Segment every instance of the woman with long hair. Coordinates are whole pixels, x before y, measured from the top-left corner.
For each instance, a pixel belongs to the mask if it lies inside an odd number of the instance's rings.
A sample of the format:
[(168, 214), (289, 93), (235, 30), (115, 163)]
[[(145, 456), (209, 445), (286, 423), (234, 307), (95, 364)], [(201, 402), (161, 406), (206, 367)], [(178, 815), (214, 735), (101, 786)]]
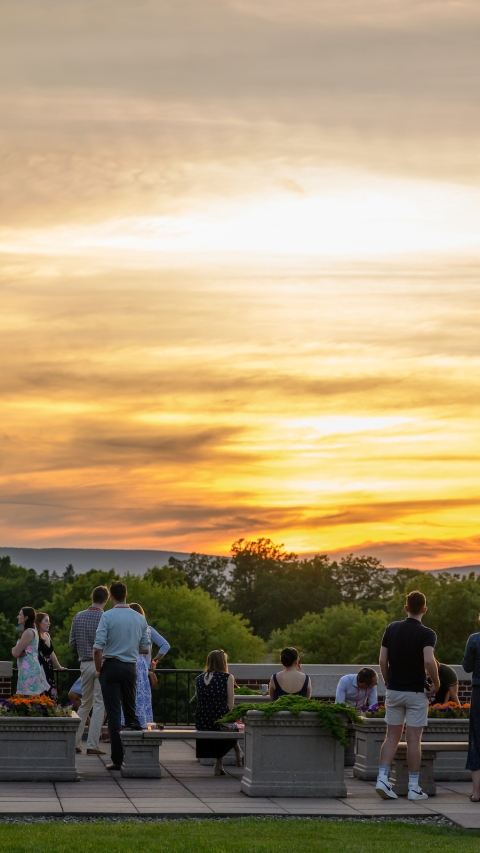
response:
[[(195, 685), (198, 702), (195, 714), (195, 724), (198, 731), (220, 731), (220, 727), (217, 721), (232, 709), (234, 704), (234, 677), (228, 671), (228, 656), (222, 649), (211, 651), (208, 655), (204, 672), (195, 679)], [(244, 756), (236, 739), (222, 740), (208, 739), (202, 740), (196, 739), (196, 758), (215, 758), (214, 775), (226, 775), (223, 765), (222, 759), (231, 749), (235, 750), (237, 767), (244, 763)]]
[[(137, 660), (137, 678), (136, 711), (137, 715), (143, 728), (153, 721), (152, 699), (150, 683), (148, 674), (151, 669), (153, 673), (155, 668), (151, 659), (151, 647), (148, 655), (139, 654)], [(148, 625), (148, 632), (150, 637), (159, 647), (159, 651), (154, 661), (161, 659), (170, 647), (169, 643), (154, 629)], [(145, 617), (145, 613), (142, 606), (137, 603), (131, 603), (130, 608)]]
[(23, 627), (23, 633), (12, 650), (12, 654), (17, 660), (18, 673), (17, 688), (17, 694), (37, 696), (48, 688), (38, 657), (38, 632), (35, 625), (36, 612), (31, 606), (21, 607), (18, 617), (18, 624)]
[(35, 624), (38, 634), (38, 656), (40, 664), (43, 670), (46, 681), (48, 682), (49, 688), (46, 692), (49, 697), (55, 701), (57, 700), (58, 694), (55, 681), (54, 670), (64, 671), (66, 668), (61, 666), (56, 656), (49, 632), (51, 623), (48, 614), (43, 612), (37, 612), (35, 619)]

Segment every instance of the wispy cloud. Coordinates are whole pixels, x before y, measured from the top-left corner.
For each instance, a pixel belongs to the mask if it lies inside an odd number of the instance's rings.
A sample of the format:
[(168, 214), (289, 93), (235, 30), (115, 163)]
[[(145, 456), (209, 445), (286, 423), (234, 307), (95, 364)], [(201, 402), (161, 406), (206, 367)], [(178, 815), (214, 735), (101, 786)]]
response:
[(0, 395), (0, 540), (12, 544), (129, 545), (226, 552), (237, 536), (269, 535), (302, 552), (367, 546), (388, 561), (425, 560), (431, 565), (474, 551), (478, 496), (478, 239), (480, 215), (478, 4), (442, 1), (375, 3), (371, 0), (221, 0), (143, 2), (7, 0), (2, 7), (0, 263)]

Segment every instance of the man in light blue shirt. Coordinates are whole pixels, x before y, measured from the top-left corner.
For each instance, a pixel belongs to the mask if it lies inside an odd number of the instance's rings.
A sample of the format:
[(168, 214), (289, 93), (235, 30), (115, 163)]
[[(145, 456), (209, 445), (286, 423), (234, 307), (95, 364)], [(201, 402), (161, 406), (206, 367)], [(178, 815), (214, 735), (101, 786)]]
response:
[(373, 668), (367, 667), (362, 667), (357, 674), (349, 674), (342, 677), (337, 686), (335, 702), (340, 703), (345, 703), (361, 711), (365, 710), (372, 706), (377, 704), (378, 700), (377, 696), (378, 674)]
[(111, 744), (111, 755), (112, 763), (106, 768), (117, 770), (121, 769), (123, 758), (123, 748), (120, 736), (122, 708), (127, 729), (140, 731), (142, 727), (136, 713), (136, 699), (137, 661), (138, 653), (148, 655), (150, 651), (150, 640), (147, 623), (144, 616), (131, 609), (126, 602), (127, 588), (124, 583), (118, 581), (111, 584), (109, 594), (114, 608), (102, 615), (97, 630), (93, 649), (96, 668), (100, 680), (105, 708), (107, 713)]

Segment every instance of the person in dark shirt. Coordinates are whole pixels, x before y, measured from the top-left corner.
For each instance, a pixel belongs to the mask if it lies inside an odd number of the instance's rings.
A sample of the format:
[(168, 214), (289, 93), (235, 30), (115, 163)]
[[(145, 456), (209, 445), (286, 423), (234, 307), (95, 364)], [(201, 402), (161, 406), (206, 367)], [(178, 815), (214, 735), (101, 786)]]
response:
[(469, 744), (467, 756), (466, 769), (470, 769), (472, 776), (472, 793), (469, 798), (473, 802), (480, 802), (480, 631), (469, 636), (466, 646), (463, 660), (461, 665), (466, 673), (472, 673), (472, 683), (469, 720)]
[(446, 664), (440, 663), (436, 660), (440, 684), (440, 688), (435, 696), (434, 701), (436, 703), (443, 704), (449, 702), (459, 703), (458, 690), (458, 678), (454, 668)]
[[(386, 687), (386, 717), (387, 729), (386, 738), (381, 748), (379, 773), (375, 789), (382, 798), (397, 798), (388, 778), (390, 767), (403, 732), (405, 720), (407, 724), (407, 760), (409, 772), (408, 800), (423, 800), (429, 797), (420, 787), (418, 782), (421, 759), (421, 740), (423, 728), (427, 723), (429, 698), (435, 696), (440, 686), (434, 652), (437, 637), (433, 631), (422, 624), (422, 617), (427, 611), (425, 595), (416, 590), (407, 595), (405, 607), (407, 618), (402, 621), (394, 622), (387, 626), (382, 641), (379, 663)], [(430, 678), (431, 684), (427, 682), (426, 675)]]

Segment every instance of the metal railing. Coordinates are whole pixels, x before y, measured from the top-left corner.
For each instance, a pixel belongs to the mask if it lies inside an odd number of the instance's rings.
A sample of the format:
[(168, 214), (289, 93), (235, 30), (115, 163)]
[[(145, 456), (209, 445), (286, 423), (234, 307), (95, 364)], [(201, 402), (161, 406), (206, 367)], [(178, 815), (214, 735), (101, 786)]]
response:
[[(156, 673), (158, 681), (158, 687), (152, 691), (152, 702), (154, 721), (165, 725), (174, 726), (192, 725), (194, 720), (195, 706), (195, 688), (194, 683), (195, 677), (203, 670), (199, 669), (169, 669), (157, 668)], [(65, 670), (55, 670), (54, 672), (59, 704), (65, 704), (68, 700), (68, 692), (80, 674), (80, 668), (69, 668)], [(16, 690), (17, 669), (13, 669), (12, 694)]]

